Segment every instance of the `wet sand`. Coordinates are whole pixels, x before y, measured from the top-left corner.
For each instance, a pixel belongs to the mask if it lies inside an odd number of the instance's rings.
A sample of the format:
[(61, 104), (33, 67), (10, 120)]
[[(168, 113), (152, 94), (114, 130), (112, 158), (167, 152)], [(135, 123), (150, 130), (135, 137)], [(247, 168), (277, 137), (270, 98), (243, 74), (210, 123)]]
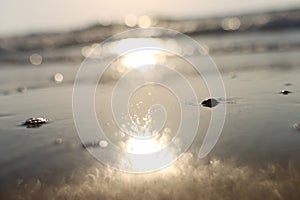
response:
[[(300, 176), (300, 132), (294, 129), (293, 125), (300, 122), (300, 88), (298, 51), (222, 55), (213, 57), (222, 74), (228, 98), (222, 102), (227, 104), (226, 122), (221, 136), (213, 150), (205, 159), (199, 159), (197, 155), (208, 125), (211, 108), (206, 108), (199, 105), (201, 116), (197, 138), (189, 150), (173, 165), (161, 171), (149, 174), (137, 175), (119, 172), (106, 167), (99, 163), (83, 148), (75, 128), (72, 112), (72, 97), (73, 83), (79, 64), (56, 63), (37, 66), (22, 66), (3, 64), (0, 73), (0, 194), (1, 199), (167, 199), (300, 199)], [(193, 106), (210, 97), (202, 80), (192, 70), (181, 68), (194, 87), (199, 101), (189, 103)], [(27, 128), (20, 125), (29, 117), (46, 117), (51, 121), (38, 128)], [(106, 113), (107, 105), (96, 105), (99, 120), (106, 125), (108, 131), (114, 133), (114, 127), (110, 124), (111, 116), (101, 114)], [(97, 89), (96, 98), (100, 100), (109, 98), (113, 83), (107, 82), (103, 87)], [(52, 80), (55, 73), (62, 73), (65, 79), (59, 84)], [(279, 92), (286, 89), (293, 92), (284, 96)], [(176, 80), (169, 77), (171, 82), (176, 84)]]

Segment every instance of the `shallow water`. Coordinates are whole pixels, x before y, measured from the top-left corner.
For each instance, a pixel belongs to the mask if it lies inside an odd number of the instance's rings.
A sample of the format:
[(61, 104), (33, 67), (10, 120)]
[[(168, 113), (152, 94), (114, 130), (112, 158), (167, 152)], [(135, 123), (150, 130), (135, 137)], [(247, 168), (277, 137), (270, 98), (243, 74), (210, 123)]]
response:
[[(210, 109), (199, 106), (201, 112), (200, 125), (197, 137), (191, 148), (173, 165), (159, 172), (137, 175), (119, 172), (106, 167), (96, 161), (82, 146), (74, 125), (72, 111), (72, 94), (74, 78), (80, 63), (57, 63), (45, 64), (37, 67), (2, 64), (0, 71), (0, 189), (0, 199), (81, 199), (140, 199), (144, 198), (159, 199), (267, 199), (299, 199), (300, 147), (300, 132), (293, 129), (293, 123), (300, 123), (300, 81), (298, 77), (300, 71), (299, 50), (291, 51), (214, 55), (213, 58), (220, 70), (224, 81), (228, 100), (221, 102), (227, 104), (226, 122), (221, 136), (213, 150), (206, 158), (200, 160), (197, 155), (210, 119)], [(188, 78), (195, 89), (199, 102), (187, 102), (194, 106), (209, 97), (203, 81), (189, 68), (179, 67)], [(27, 118), (40, 116), (50, 118), (50, 123), (34, 129), (20, 126)], [(111, 115), (100, 115), (110, 108), (103, 103), (96, 106), (99, 119), (107, 126), (107, 131), (114, 132), (114, 127), (110, 123)], [(97, 89), (96, 98), (100, 100), (109, 97), (113, 82), (104, 82), (104, 87)], [(53, 76), (58, 72), (64, 75), (62, 83), (54, 83)], [(286, 96), (278, 93), (285, 88), (293, 92)], [(176, 127), (176, 117), (173, 117), (169, 125)], [(18, 86), (28, 88), (22, 92), (17, 91)], [(169, 76), (169, 81), (176, 85), (176, 80)], [(62, 138), (62, 143), (56, 144), (56, 138)], [(199, 58), (192, 58), (201, 63)]]

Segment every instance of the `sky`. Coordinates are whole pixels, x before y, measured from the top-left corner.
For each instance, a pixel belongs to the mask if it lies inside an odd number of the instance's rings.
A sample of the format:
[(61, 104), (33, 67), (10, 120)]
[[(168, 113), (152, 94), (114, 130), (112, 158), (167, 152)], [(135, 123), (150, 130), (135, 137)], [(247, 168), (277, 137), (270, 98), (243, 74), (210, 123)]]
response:
[(58, 31), (64, 31), (78, 28), (101, 21), (123, 21), (125, 16), (131, 14), (139, 16), (141, 15), (160, 16), (169, 16), (179, 18), (198, 17), (220, 15), (238, 13), (245, 13), (268, 10), (278, 10), (286, 8), (300, 7), (300, 0), (177, 0), (88, 0), (0, 0), (0, 36), (7, 36), (24, 34), (37, 32)]

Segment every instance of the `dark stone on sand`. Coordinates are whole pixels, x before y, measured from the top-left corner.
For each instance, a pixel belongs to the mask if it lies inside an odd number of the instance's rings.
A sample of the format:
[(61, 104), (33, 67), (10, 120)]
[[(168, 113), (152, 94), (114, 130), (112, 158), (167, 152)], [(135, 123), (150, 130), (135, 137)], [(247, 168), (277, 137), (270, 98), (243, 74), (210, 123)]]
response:
[(90, 142), (82, 143), (82, 147), (86, 149), (89, 148), (96, 148), (100, 147), (104, 148), (108, 146), (108, 142), (105, 140), (99, 140), (101, 141), (94, 142)]
[(28, 128), (37, 128), (43, 125), (44, 124), (48, 123), (50, 121), (46, 118), (42, 117), (38, 117), (36, 118), (30, 118), (26, 120), (26, 121), (22, 124)]
[(207, 107), (213, 107), (217, 106), (219, 102), (215, 99), (211, 98), (210, 99), (204, 100), (201, 104), (202, 106)]
[(17, 91), (21, 93), (26, 91), (28, 89), (26, 87), (22, 86), (20, 87), (19, 88), (18, 86)]
[(282, 90), (281, 92), (280, 90), (280, 94), (285, 95), (287, 95), (293, 92), (286, 90)]
[(95, 142), (89, 142), (85, 143), (82, 143), (82, 147), (86, 149), (87, 148), (91, 148), (100, 146), (99, 145), (99, 143)]
[(293, 126), (293, 129), (297, 131), (300, 131), (300, 124), (299, 123), (295, 123)]

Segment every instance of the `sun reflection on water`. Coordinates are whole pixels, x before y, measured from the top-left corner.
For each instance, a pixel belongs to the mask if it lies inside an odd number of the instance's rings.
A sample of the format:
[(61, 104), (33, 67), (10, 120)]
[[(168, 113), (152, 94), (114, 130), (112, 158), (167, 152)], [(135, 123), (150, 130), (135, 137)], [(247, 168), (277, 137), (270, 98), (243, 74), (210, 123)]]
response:
[[(138, 172), (147, 171), (148, 169), (157, 168), (157, 166), (166, 166), (162, 163), (170, 163), (176, 157), (175, 153), (168, 149), (168, 146), (172, 138), (170, 128), (164, 128), (158, 132), (151, 126), (147, 126), (141, 129), (135, 129), (135, 133), (130, 135), (126, 134), (127, 136), (122, 144), (121, 148), (127, 152), (126, 157), (121, 159), (121, 165), (125, 166)], [(149, 118), (142, 118), (147, 122), (151, 123), (151, 117)]]
[(122, 64), (126, 66), (127, 67), (133, 68), (137, 68), (139, 67), (153, 65), (157, 64), (158, 60), (157, 54), (158, 56), (159, 52), (154, 50), (141, 50), (139, 51), (133, 52), (125, 56), (122, 60)]
[(126, 148), (127, 152), (133, 153), (136, 154), (143, 154), (152, 153), (157, 151), (160, 150), (162, 145), (159, 142), (159, 141), (153, 138), (149, 139), (142, 139), (131, 137), (126, 143)]
[(158, 63), (163, 60), (161, 50), (163, 46), (159, 40), (152, 39), (146, 38), (129, 38), (118, 41), (113, 47), (112, 50), (116, 53), (122, 56), (121, 61), (122, 64), (127, 67), (132, 68), (137, 68), (145, 66), (149, 66), (154, 65)]
[(167, 147), (171, 139), (170, 133), (166, 130), (170, 129), (165, 129), (159, 133), (161, 134), (150, 137), (136, 137), (132, 136), (128, 137), (126, 141), (124, 142), (122, 148), (130, 154), (126, 154), (126, 158), (122, 158), (120, 162), (124, 166), (134, 170), (138, 172), (147, 171), (147, 169), (156, 168), (159, 166), (166, 166), (162, 163), (170, 163), (176, 157), (175, 153), (168, 149)]
[[(163, 166), (166, 167), (164, 163), (172, 163), (172, 162), (176, 156), (174, 153), (166, 149), (165, 150), (161, 151), (163, 147), (166, 144), (160, 143), (162, 142), (156, 139), (148, 139), (144, 140), (142, 139), (138, 139), (131, 137), (126, 143), (126, 151), (130, 153), (126, 155), (128, 156), (127, 157), (122, 159), (121, 161), (121, 165), (130, 169), (132, 169), (137, 172), (145, 172), (149, 170), (150, 169), (158, 169), (159, 166)], [(162, 151), (157, 154), (154, 152), (157, 152)], [(136, 156), (138, 155), (146, 155), (144, 156)]]
[[(115, 132), (119, 133), (122, 132), (123, 137), (112, 136), (112, 139), (121, 152), (116, 158), (111, 166), (119, 168), (129, 172), (138, 172), (136, 173), (148, 172), (159, 169), (173, 163), (178, 156), (178, 151), (177, 146), (171, 145), (171, 140), (173, 139), (177, 129), (177, 125), (174, 125), (166, 116), (170, 115), (173, 120), (178, 121), (180, 112), (175, 106), (170, 107), (170, 102), (174, 101), (174, 105), (177, 105), (177, 98), (168, 90), (164, 87), (160, 86), (154, 87), (152, 83), (150, 88), (144, 86), (136, 90), (132, 95), (128, 105), (128, 114), (121, 114), (119, 113), (115, 116), (121, 116), (122, 119), (117, 123), (117, 127), (111, 128)], [(174, 39), (172, 44), (161, 39), (153, 38), (137, 37), (135, 38), (116, 39), (106, 45), (102, 45), (102, 53), (109, 51), (112, 56), (117, 57), (106, 72), (110, 75), (118, 74), (118, 80), (126, 76), (128, 72), (138, 72), (141, 76), (150, 77), (155, 76), (156, 79), (161, 77), (165, 74), (155, 74), (156, 67), (169, 66), (173, 57), (172, 50), (179, 47)], [(135, 81), (134, 77), (129, 82), (131, 85)], [(161, 105), (162, 108), (155, 106), (153, 105)], [(124, 90), (127, 89), (123, 84)], [(191, 51), (187, 47), (187, 51)], [(111, 102), (107, 102), (109, 106)], [(164, 120), (167, 120), (167, 125)], [(118, 98), (121, 102), (121, 98)]]

